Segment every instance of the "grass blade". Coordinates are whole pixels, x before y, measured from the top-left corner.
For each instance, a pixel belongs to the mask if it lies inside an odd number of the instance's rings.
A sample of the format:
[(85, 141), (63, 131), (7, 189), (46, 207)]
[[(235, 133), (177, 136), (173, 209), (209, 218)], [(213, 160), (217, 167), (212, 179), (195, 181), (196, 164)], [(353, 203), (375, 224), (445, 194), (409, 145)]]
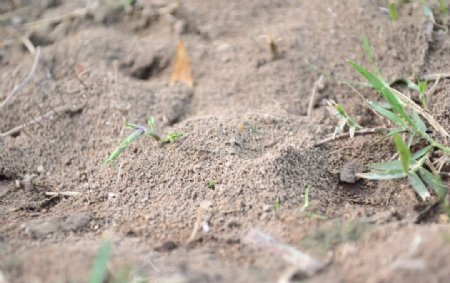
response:
[(398, 17), (397, 5), (394, 3), (390, 3), (388, 7), (390, 19), (393, 21), (397, 21), (399, 16)]
[(418, 175), (416, 173), (412, 172), (410, 172), (409, 177), (410, 182), (413, 187), (418, 194), (421, 198), (423, 200), (425, 200), (430, 197), (430, 194), (425, 185)]
[(394, 170), (397, 171), (403, 171), (402, 167), (402, 163), (398, 160), (394, 160), (394, 161), (378, 163), (373, 163), (368, 165), (369, 168), (375, 171), (390, 171)]
[(368, 81), (379, 93), (389, 104), (392, 107), (393, 111), (410, 124), (414, 126), (414, 123), (410, 117), (407, 114), (403, 106), (403, 102), (401, 102), (386, 82), (382, 79), (377, 77), (367, 70), (361, 66), (353, 62), (350, 62), (353, 67), (363, 76), (368, 80)]
[(411, 153), (410, 150), (401, 137), (397, 132), (393, 136), (395, 145), (398, 152), (400, 156), (400, 160), (402, 164), (403, 171), (406, 173), (408, 172), (412, 161)]
[(399, 126), (403, 128), (405, 125), (404, 123), (397, 115), (383, 107), (377, 103), (370, 101), (368, 103), (371, 108), (378, 113), (390, 121)]
[(357, 177), (370, 180), (389, 180), (403, 178), (409, 175), (406, 174), (406, 173), (401, 170), (390, 170), (392, 171), (376, 172), (360, 173), (356, 174)]
[(449, 12), (448, 5), (445, 0), (439, 0), (439, 9), (442, 16), (446, 16), (448, 13)]
[(411, 117), (415, 124), (418, 131), (423, 135), (426, 133), (426, 125), (425, 123), (416, 111), (413, 110)]
[(311, 185), (309, 185), (306, 189), (304, 193), (304, 204), (302, 208), (301, 207), (301, 211), (304, 211), (309, 207), (310, 203), (310, 199), (309, 192), (310, 194)]
[(382, 80), (378, 78), (371, 73), (367, 70), (361, 66), (351, 61), (350, 62), (350, 63), (353, 67), (355, 69), (368, 80), (369, 83), (377, 90), (382, 90), (382, 89), (387, 87), (386, 83)]
[(118, 146), (111, 154), (103, 163), (105, 164), (109, 164), (114, 162), (114, 161), (132, 142), (136, 140), (144, 133), (144, 129), (139, 128), (121, 142)]
[(422, 157), (430, 151), (433, 147), (434, 146), (430, 145), (426, 147), (425, 147), (414, 153), (412, 159), (415, 160), (416, 160)]
[(440, 199), (443, 199), (447, 192), (447, 188), (446, 187), (443, 183), (439, 176), (436, 176), (427, 170), (421, 167), (419, 171), (422, 178), (422, 179), (429, 187), (433, 189)]
[(377, 73), (377, 75), (381, 77), (380, 69), (379, 68), (376, 63), (376, 59), (374, 55), (373, 51), (371, 47), (368, 39), (366, 35), (364, 34), (362, 34), (361, 39), (362, 37), (363, 47), (365, 52), (371, 64), (375, 69)]
[(110, 258), (112, 249), (112, 244), (110, 241), (106, 241), (99, 248), (95, 257), (93, 265), (89, 279), (88, 283), (103, 283), (106, 278), (107, 274), (107, 264)]

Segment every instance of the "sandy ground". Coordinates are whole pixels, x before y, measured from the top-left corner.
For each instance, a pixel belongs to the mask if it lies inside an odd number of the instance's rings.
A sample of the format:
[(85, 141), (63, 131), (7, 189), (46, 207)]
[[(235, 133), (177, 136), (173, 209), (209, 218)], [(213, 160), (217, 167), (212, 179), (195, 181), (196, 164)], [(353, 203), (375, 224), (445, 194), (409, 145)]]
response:
[[(390, 140), (379, 134), (336, 140), (317, 146), (316, 142), (334, 130), (336, 121), (325, 107), (327, 99), (338, 101), (363, 126), (372, 127), (383, 123), (343, 81), (363, 81), (348, 63), (349, 59), (369, 67), (361, 41), (361, 34), (366, 34), (374, 50), (378, 64), (387, 81), (450, 71), (450, 38), (438, 25), (431, 29), (417, 1), (400, 5), (398, 21), (391, 21), (385, 10), (385, 1), (366, 0), (328, 1), (261, 0), (257, 1), (168, 1), (160, 0), (138, 1), (134, 9), (127, 10), (117, 1), (99, 1), (96, 6), (85, 4), (92, 1), (0, 0), (0, 102), (30, 73), (34, 59), (23, 43), (39, 46), (40, 54), (36, 69), (29, 81), (0, 112), (0, 133), (25, 124), (13, 134), (2, 136), (0, 143), (0, 282), (87, 282), (95, 253), (102, 242), (109, 239), (113, 243), (108, 282), (113, 282), (119, 271), (127, 272), (131, 282), (212, 282), (279, 282), (284, 277), (312, 282), (450, 282), (450, 228), (447, 217), (439, 207), (429, 209), (434, 199), (422, 203), (405, 180), (377, 182), (359, 181), (349, 184), (339, 180), (349, 167), (388, 160), (396, 152)], [(245, 236), (252, 228), (261, 231), (296, 250), (305, 252), (327, 265), (320, 272), (308, 278), (303, 274), (289, 275), (292, 263), (245, 243)], [(145, 124), (149, 116), (154, 116), (159, 133), (181, 132), (184, 136), (170, 144), (160, 145), (148, 136), (130, 145), (113, 166), (101, 165), (121, 140), (131, 133), (123, 122)], [(441, 79), (430, 97), (430, 112), (450, 132), (450, 80)], [(169, 84), (178, 40), (184, 41), (192, 67), (194, 87)], [(437, 3), (430, 1), (438, 24), (447, 21), (439, 15)], [(359, 91), (376, 100), (376, 93), (366, 88)], [(307, 116), (312, 91), (315, 95), (311, 116)], [(73, 192), (77, 194), (50, 196), (47, 192)], [(303, 210), (307, 187), (311, 204)], [(26, 124), (44, 115), (37, 124)]]

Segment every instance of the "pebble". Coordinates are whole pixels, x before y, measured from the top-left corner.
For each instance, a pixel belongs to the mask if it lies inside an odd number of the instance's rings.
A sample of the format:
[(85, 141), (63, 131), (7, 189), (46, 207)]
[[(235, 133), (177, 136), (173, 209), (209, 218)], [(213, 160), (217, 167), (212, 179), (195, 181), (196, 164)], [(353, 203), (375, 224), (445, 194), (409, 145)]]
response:
[(340, 170), (340, 179), (342, 182), (349, 183), (353, 183), (357, 182), (356, 173), (361, 172), (363, 168), (363, 164), (360, 162), (349, 162), (345, 164), (344, 164)]
[(68, 216), (62, 225), (62, 230), (67, 232), (68, 231), (77, 231), (81, 229), (89, 224), (92, 218), (90, 213), (88, 212), (81, 212), (83, 213), (78, 213)]
[(45, 237), (50, 234), (52, 234), (60, 230), (61, 229), (61, 225), (63, 222), (63, 218), (58, 216), (57, 217), (53, 217), (42, 219), (37, 219), (29, 221), (25, 226), (25, 232), (30, 235), (34, 238), (36, 239), (40, 239)]
[(43, 174), (45, 171), (45, 169), (43, 165), (39, 165), (37, 168), (37, 172), (41, 174)]

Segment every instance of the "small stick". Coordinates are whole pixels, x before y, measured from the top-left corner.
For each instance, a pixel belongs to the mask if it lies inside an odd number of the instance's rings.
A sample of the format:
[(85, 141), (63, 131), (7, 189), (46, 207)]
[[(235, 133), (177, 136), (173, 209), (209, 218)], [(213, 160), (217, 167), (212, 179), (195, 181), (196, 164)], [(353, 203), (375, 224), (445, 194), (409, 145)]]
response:
[(83, 8), (77, 9), (67, 14), (62, 15), (51, 18), (46, 18), (39, 20), (25, 23), (25, 26), (32, 29), (34, 28), (38, 28), (42, 26), (50, 25), (62, 22), (66, 19), (76, 18), (80, 17), (84, 17), (95, 10), (98, 6), (97, 0), (96, 2)]
[(312, 113), (316, 98), (316, 94), (318, 89), (321, 85), (323, 80), (324, 75), (320, 75), (319, 79), (314, 83), (310, 98), (307, 111), (307, 117), (310, 117)]
[(450, 73), (437, 73), (433, 74), (429, 74), (425, 75), (422, 76), (422, 80), (428, 80), (426, 81), (433, 80), (437, 80), (443, 78), (450, 78)]
[(21, 37), (21, 41), (22, 43), (27, 49), (31, 54), (35, 56), (36, 54), (36, 48), (33, 44), (29, 38), (30, 37), (23, 36), (25, 37)]
[(61, 112), (75, 112), (79, 111), (82, 107), (83, 106), (73, 108), (70, 106), (64, 106), (57, 108), (54, 110), (52, 110), (43, 115), (36, 118), (24, 124), (15, 127), (3, 133), (0, 133), (0, 137), (2, 138), (8, 136), (18, 133), (27, 127), (35, 124), (38, 123), (44, 119), (52, 119), (52, 116)]
[(80, 192), (70, 191), (68, 192), (45, 192), (45, 195), (48, 196), (54, 197), (59, 196), (77, 196), (82, 194)]
[(390, 89), (404, 102), (410, 107), (414, 110), (420, 114), (428, 121), (430, 125), (434, 128), (444, 137), (450, 137), (450, 136), (443, 126), (438, 123), (434, 118), (434, 117), (427, 112), (425, 111), (418, 105), (408, 97), (401, 92), (393, 88)]
[(326, 264), (314, 258), (308, 254), (294, 247), (281, 242), (280, 242), (272, 236), (255, 229), (251, 229), (243, 238), (243, 242), (253, 248), (258, 249), (278, 257), (297, 268), (303, 273), (309, 276), (312, 276), (325, 268)]
[(9, 103), (16, 94), (17, 93), (31, 80), (35, 73), (39, 62), (41, 51), (40, 52), (40, 47), (37, 47), (35, 56), (33, 64), (31, 69), (29, 73), (25, 79), (18, 85), (16, 85), (13, 89), (7, 96), (0, 104), (0, 109), (2, 108)]
[[(377, 133), (384, 132), (388, 132), (392, 130), (393, 129), (386, 128), (380, 127), (382, 128), (369, 128), (358, 130), (354, 132), (354, 135), (363, 135)], [(334, 135), (334, 134), (315, 143), (314, 146), (319, 146), (326, 143), (339, 139), (350, 137), (350, 133), (343, 133), (338, 135)]]

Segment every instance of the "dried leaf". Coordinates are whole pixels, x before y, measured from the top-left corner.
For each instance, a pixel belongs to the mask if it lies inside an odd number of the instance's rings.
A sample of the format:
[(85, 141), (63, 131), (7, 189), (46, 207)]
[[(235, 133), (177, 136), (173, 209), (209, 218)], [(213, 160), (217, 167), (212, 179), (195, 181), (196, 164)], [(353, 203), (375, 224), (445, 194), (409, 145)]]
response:
[(174, 85), (178, 81), (182, 82), (186, 84), (190, 87), (193, 87), (193, 80), (190, 62), (185, 49), (184, 43), (180, 40), (177, 47), (176, 56), (171, 78), (171, 85)]

